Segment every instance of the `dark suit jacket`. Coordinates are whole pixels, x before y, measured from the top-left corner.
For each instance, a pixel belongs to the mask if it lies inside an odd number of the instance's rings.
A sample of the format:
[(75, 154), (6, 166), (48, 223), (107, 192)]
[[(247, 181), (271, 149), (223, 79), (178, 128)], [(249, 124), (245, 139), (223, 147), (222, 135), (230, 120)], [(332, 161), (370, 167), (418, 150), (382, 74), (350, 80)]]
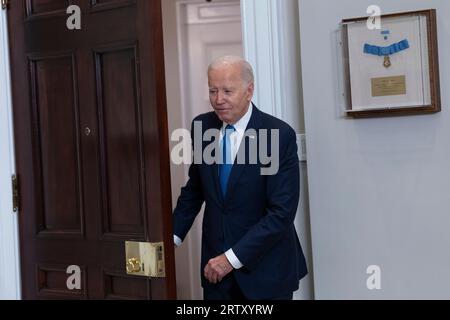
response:
[[(174, 214), (174, 234), (184, 240), (204, 202), (206, 203), (202, 228), (202, 250), (201, 267), (202, 287), (215, 287), (204, 278), (203, 270), (209, 260), (222, 254), (231, 248), (244, 267), (232, 272), (245, 296), (250, 299), (267, 299), (291, 293), (299, 288), (299, 280), (307, 274), (305, 259), (293, 224), (299, 200), (299, 161), (297, 153), (296, 134), (288, 124), (259, 110), (254, 106), (247, 129), (255, 129), (257, 133), (262, 129), (279, 129), (279, 150), (280, 162), (278, 174), (271, 176), (262, 176), (260, 170), (263, 165), (258, 158), (258, 164), (234, 164), (229, 180), (228, 190), (224, 199), (220, 190), (217, 164), (192, 164), (189, 170), (189, 181), (182, 190)], [(202, 133), (210, 128), (221, 129), (222, 123), (213, 111), (199, 116), (193, 120), (202, 122)], [(248, 158), (249, 137), (244, 137), (239, 152), (245, 152)], [(210, 143), (204, 141), (203, 149)], [(269, 151), (272, 142), (269, 138)]]

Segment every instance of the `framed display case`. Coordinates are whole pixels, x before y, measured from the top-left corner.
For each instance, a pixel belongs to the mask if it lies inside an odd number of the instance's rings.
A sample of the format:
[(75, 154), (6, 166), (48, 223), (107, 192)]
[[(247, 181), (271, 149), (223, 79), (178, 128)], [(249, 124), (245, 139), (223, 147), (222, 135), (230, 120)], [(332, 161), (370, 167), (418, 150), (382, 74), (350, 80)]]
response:
[(370, 29), (367, 23), (368, 17), (348, 19), (342, 20), (343, 32), (343, 40), (347, 104), (345, 112), (348, 116), (356, 118), (368, 117), (392, 116), (435, 113), (441, 111), (439, 80), (438, 52), (436, 18), (436, 13), (434, 9), (385, 15), (381, 16), (381, 29)]

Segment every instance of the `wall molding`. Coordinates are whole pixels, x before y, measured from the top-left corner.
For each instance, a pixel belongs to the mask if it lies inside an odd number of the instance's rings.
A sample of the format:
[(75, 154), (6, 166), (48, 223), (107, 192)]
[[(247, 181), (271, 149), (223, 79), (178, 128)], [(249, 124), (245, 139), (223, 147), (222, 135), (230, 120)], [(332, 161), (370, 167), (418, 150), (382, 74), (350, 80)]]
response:
[[(241, 9), (245, 58), (253, 65), (255, 74), (255, 92), (254, 101), (261, 110), (285, 121), (291, 125), (298, 134), (299, 158), (306, 162), (306, 151), (304, 147), (304, 129), (301, 73), (299, 7), (298, 0), (241, 0)], [(310, 231), (308, 196), (307, 186), (306, 163), (300, 163), (301, 184), (301, 201), (297, 213), (295, 223), (305, 255), (309, 264), (308, 269), (312, 271), (312, 255)], [(313, 299), (314, 293), (312, 272), (310, 275), (301, 281), (299, 291), (295, 293), (294, 298), (301, 300)]]
[(0, 188), (2, 191), (0, 194), (0, 300), (21, 300), (20, 254), (19, 247), (18, 224), (18, 215), (13, 213), (12, 202), (12, 198), (11, 175), (15, 174), (15, 166), (13, 132), (12, 108), (10, 70), (7, 18), (6, 11), (2, 10), (0, 13), (0, 118), (0, 152), (3, 160), (0, 164)]
[(298, 13), (298, 0), (241, 0), (241, 8), (243, 31), (243, 37), (245, 52), (245, 57), (253, 66), (255, 70), (256, 85), (254, 101), (260, 109), (286, 121), (299, 133), (304, 133), (302, 106), (301, 73)]
[[(231, 22), (240, 21), (240, 6), (238, 1), (217, 2), (211, 3), (205, 3), (204, 1), (200, 3), (191, 3), (187, 8), (187, 24), (218, 23)], [(219, 10), (214, 10), (217, 8)]]
[(254, 101), (262, 110), (275, 116), (281, 117), (280, 100), (280, 85), (280, 47), (278, 30), (277, 26), (278, 14), (277, 1), (265, 0), (243, 0), (241, 6), (242, 6), (243, 28), (243, 37), (245, 52), (245, 58), (251, 63), (254, 68), (256, 84)]

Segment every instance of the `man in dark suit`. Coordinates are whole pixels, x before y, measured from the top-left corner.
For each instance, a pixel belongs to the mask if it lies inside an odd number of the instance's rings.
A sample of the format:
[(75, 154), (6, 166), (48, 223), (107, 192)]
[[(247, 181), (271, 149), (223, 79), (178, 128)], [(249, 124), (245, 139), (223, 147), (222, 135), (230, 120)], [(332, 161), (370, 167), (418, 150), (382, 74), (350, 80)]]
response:
[[(275, 299), (292, 300), (293, 294), (299, 287), (299, 282), (307, 273), (305, 259), (293, 224), (299, 200), (299, 164), (295, 132), (288, 124), (259, 110), (251, 102), (254, 91), (253, 70), (249, 63), (238, 57), (227, 56), (220, 58), (211, 64), (208, 71), (210, 101), (214, 111), (197, 117), (193, 122), (192, 131), (201, 130), (200, 137), (208, 130), (213, 129), (220, 133), (215, 141), (218, 145), (220, 160), (213, 164), (203, 161), (190, 165), (188, 184), (183, 188), (174, 212), (174, 237), (176, 245), (180, 245), (185, 238), (204, 202), (206, 203), (202, 228), (202, 282), (205, 300)], [(268, 150), (272, 159), (279, 160), (277, 170), (269, 175), (263, 173), (269, 166), (261, 157), (262, 150)], [(204, 151), (208, 144), (204, 142), (198, 144), (194, 143), (194, 153)], [(254, 140), (260, 140), (255, 149), (249, 147)], [(244, 164), (238, 161), (243, 152), (245, 159)], [(254, 155), (256, 151), (257, 161), (249, 161)], [(265, 139), (261, 138), (263, 132), (269, 132)], [(267, 143), (266, 148), (261, 148), (261, 143)], [(192, 132), (193, 137), (198, 136), (199, 132)], [(202, 146), (201, 150), (196, 150), (196, 145)]]

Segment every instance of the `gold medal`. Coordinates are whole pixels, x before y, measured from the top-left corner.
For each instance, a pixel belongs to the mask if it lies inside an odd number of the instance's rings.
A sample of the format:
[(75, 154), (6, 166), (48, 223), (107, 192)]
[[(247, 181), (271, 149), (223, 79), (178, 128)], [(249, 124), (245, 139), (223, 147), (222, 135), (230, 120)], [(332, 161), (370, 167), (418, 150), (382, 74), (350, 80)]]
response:
[[(403, 51), (411, 47), (407, 39), (401, 40), (403, 41), (398, 42), (386, 47), (383, 47), (375, 45), (368, 44), (364, 44), (364, 53), (382, 57), (384, 56), (384, 60), (383, 65), (386, 69), (392, 66), (392, 63), (390, 57), (392, 55)], [(385, 37), (385, 41), (386, 39), (388, 37)]]
[(390, 58), (388, 55), (384, 57), (384, 64), (383, 62), (384, 67), (389, 68), (392, 64), (390, 60)]

